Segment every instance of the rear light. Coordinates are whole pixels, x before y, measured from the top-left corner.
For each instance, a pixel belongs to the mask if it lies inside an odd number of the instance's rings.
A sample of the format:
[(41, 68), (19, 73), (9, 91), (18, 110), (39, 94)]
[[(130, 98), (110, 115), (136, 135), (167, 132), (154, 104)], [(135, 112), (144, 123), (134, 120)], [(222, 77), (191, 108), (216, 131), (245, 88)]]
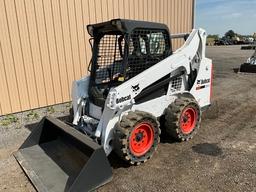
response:
[(213, 87), (212, 89), (213, 81), (213, 64), (211, 64), (211, 73), (210, 86), (210, 103), (212, 99), (212, 94), (214, 93), (212, 91)]

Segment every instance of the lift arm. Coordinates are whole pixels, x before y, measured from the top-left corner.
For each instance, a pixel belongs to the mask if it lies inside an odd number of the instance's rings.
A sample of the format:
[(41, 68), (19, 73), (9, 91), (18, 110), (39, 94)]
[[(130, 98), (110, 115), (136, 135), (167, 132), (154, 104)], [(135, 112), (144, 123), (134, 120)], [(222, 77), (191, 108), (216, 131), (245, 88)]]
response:
[[(203, 29), (194, 29), (190, 34), (188, 38), (182, 47), (176, 51), (170, 56), (144, 71), (126, 82), (115, 88), (110, 91), (107, 101), (107, 107), (111, 109), (116, 109), (121, 108), (121, 109), (125, 106), (130, 105), (134, 103), (134, 98), (139, 95), (142, 90), (155, 82), (165, 76), (171, 73), (180, 67), (185, 68), (186, 74), (190, 74), (190, 64), (192, 60), (198, 51), (202, 58), (205, 57), (205, 44), (206, 34)], [(134, 87), (137, 87), (135, 91)]]

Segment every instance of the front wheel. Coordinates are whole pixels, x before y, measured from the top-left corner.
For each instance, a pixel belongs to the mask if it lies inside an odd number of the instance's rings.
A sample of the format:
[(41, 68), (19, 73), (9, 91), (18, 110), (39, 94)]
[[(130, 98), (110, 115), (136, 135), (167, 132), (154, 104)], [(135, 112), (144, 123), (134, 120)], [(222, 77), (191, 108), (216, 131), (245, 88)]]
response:
[(123, 116), (114, 133), (114, 145), (115, 151), (122, 159), (131, 164), (139, 165), (141, 163), (145, 162), (152, 157), (153, 154), (156, 150), (158, 144), (160, 140), (159, 134), (160, 135), (159, 123), (155, 117), (148, 113), (139, 111), (129, 112), (128, 115)]
[(196, 133), (200, 126), (201, 120), (201, 113), (200, 108), (195, 99), (185, 97), (181, 97), (177, 99), (171, 104), (170, 104), (166, 110), (165, 119), (165, 124), (166, 132), (175, 139), (179, 141), (186, 141), (192, 138)]

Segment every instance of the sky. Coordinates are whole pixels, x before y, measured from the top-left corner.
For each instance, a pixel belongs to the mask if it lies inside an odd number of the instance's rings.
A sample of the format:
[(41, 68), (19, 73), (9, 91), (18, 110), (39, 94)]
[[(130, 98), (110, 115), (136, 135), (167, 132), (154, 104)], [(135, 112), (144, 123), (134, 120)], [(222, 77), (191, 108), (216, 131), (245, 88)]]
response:
[(196, 21), (195, 19), (196, 28), (200, 27), (206, 29), (208, 34), (215, 34), (224, 35), (227, 31), (231, 29), (235, 31), (236, 33), (244, 35), (252, 35), (256, 30), (256, 0), (196, 0)]

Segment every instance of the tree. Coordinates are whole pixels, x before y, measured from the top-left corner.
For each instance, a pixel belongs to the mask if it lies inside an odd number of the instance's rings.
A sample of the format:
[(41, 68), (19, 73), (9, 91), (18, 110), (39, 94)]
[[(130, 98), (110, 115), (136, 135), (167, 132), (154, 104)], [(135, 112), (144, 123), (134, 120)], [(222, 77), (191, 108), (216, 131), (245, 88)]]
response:
[(206, 37), (209, 39), (219, 40), (217, 39), (219, 39), (219, 35), (217, 34), (210, 34)]
[(236, 35), (236, 33), (232, 30), (230, 30), (226, 32), (225, 35), (226, 38), (231, 39), (235, 37)]

